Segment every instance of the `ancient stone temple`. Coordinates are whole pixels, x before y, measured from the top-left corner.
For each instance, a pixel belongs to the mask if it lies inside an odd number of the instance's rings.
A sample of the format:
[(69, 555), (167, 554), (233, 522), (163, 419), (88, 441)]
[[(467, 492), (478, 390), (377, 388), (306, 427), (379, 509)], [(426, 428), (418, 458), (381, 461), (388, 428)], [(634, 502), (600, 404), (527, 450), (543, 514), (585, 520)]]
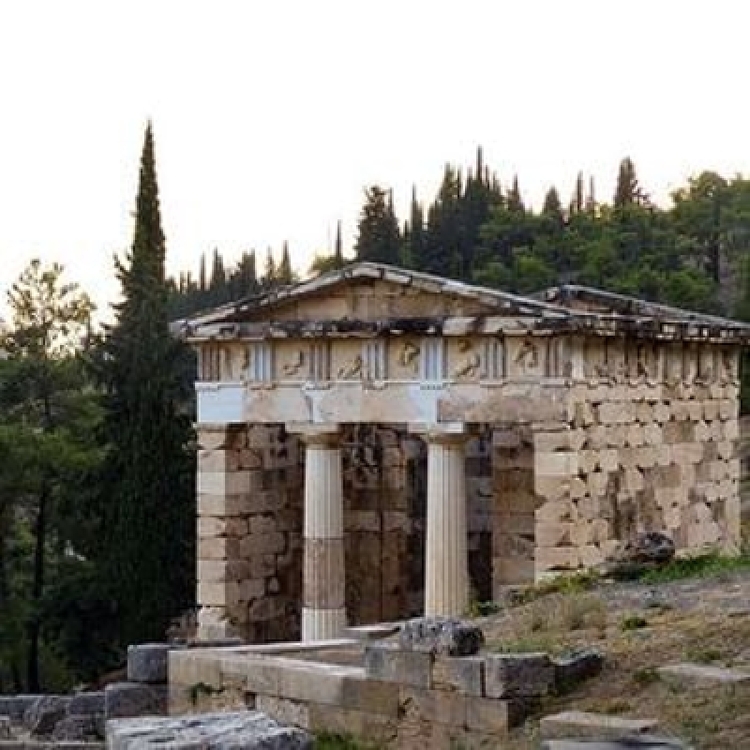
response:
[(200, 636), (209, 639), (239, 634), (250, 641), (333, 638), (347, 625), (393, 620), (415, 614), (462, 614), (471, 598), (492, 599), (504, 587), (602, 563), (621, 541), (652, 529), (670, 535), (680, 552), (711, 546), (733, 551), (739, 542), (738, 355), (750, 338), (749, 326), (570, 285), (526, 298), (391, 267), (362, 262), (299, 284), (218, 308), (184, 322), (184, 334), (198, 351), (198, 591)]

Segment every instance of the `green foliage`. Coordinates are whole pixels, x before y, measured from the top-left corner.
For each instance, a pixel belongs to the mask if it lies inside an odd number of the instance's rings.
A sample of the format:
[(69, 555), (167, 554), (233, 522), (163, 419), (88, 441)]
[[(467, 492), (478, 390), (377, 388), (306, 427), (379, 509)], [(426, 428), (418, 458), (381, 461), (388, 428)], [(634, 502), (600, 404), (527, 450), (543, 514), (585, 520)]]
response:
[(620, 623), (620, 629), (624, 632), (640, 629), (648, 627), (648, 621), (643, 617), (639, 615), (628, 615), (623, 618)]
[(116, 264), (124, 301), (116, 306), (116, 323), (109, 329), (93, 363), (104, 394), (102, 433), (106, 449), (99, 489), (103, 523), (99, 559), (108, 577), (120, 624), (121, 643), (126, 644), (162, 637), (171, 619), (193, 603), (194, 593), (194, 460), (190, 449), (192, 433), (187, 405), (192, 397), (183, 380), (175, 376), (184, 368), (188, 350), (169, 333), (167, 291), (164, 273), (165, 243), (161, 223), (151, 127), (145, 135), (132, 248), (124, 263)]
[(357, 259), (361, 261), (368, 261), (399, 265), (401, 261), (401, 239), (398, 221), (395, 214), (392, 201), (392, 194), (379, 186), (373, 185), (365, 190), (365, 202), (362, 209), (358, 227), (358, 235), (355, 248)]
[(99, 413), (77, 356), (89, 324), (91, 303), (75, 284), (64, 284), (60, 265), (45, 268), (34, 259), (12, 287), (8, 296), (13, 322), (2, 343), (9, 357), (0, 362), (0, 651), (0, 689), (50, 690), (65, 683), (66, 655), (57, 634), (47, 630), (44, 611), (52, 600), (63, 568), (79, 568), (86, 541), (86, 515), (81, 503), (87, 476), (100, 459), (91, 428)]
[(704, 554), (676, 559), (665, 565), (645, 572), (639, 579), (645, 583), (655, 584), (689, 578), (715, 576), (721, 574), (750, 569), (750, 554), (746, 552), (737, 556), (728, 556), (712, 552)]

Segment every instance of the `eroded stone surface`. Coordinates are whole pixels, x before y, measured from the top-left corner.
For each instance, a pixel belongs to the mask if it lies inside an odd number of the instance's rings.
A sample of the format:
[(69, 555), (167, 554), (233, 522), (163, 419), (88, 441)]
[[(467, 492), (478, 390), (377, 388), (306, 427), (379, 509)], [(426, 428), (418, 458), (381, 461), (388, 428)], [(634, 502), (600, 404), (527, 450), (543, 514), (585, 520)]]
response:
[(658, 723), (655, 719), (631, 719), (618, 716), (579, 711), (569, 711), (544, 717), (540, 721), (540, 735), (546, 739), (565, 738), (618, 739), (651, 732), (657, 727)]
[(687, 663), (680, 663), (661, 667), (657, 670), (662, 679), (689, 687), (695, 687), (699, 688), (741, 683), (750, 683), (750, 670), (732, 669), (703, 664)]
[(282, 726), (259, 711), (196, 715), (177, 718), (147, 718), (114, 720), (106, 722), (107, 746), (110, 750), (140, 750), (151, 747), (163, 750), (245, 750), (313, 750), (312, 738), (303, 730)]
[(171, 645), (164, 643), (149, 643), (129, 646), (127, 656), (127, 680), (133, 682), (158, 684), (167, 682), (167, 671), (168, 653)]
[(32, 736), (43, 736), (50, 735), (59, 721), (65, 717), (70, 703), (70, 698), (66, 696), (58, 696), (51, 695), (39, 697), (27, 710), (24, 716), (24, 724), (29, 730)]
[(403, 650), (427, 650), (434, 654), (457, 657), (477, 654), (484, 642), (484, 637), (481, 630), (477, 625), (452, 618), (438, 617), (425, 617), (409, 620), (404, 624), (399, 635), (399, 644)]

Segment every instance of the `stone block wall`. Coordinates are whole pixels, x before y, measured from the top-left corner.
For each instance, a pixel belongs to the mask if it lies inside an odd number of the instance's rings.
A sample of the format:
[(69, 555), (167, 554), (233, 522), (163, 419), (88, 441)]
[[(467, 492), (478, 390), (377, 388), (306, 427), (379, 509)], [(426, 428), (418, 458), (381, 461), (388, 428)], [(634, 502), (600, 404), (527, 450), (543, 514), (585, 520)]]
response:
[[(201, 425), (198, 432), (198, 570), (199, 638), (209, 640), (238, 636), (255, 643), (298, 638), (300, 633), (303, 498), (304, 494), (304, 445), (280, 425)], [(426, 444), (403, 425), (348, 425), (342, 433), (347, 618), (352, 625), (380, 622), (421, 614), (424, 606), (424, 546), (426, 503)], [(469, 546), (469, 562), (473, 596), (482, 601), (492, 598), (492, 568), (493, 450), (491, 429), (466, 442)]]
[(675, 368), (670, 350), (660, 352), (659, 378), (640, 377), (623, 380), (596, 378), (570, 386), (570, 423), (537, 425), (534, 432), (535, 493), (537, 497), (535, 570), (538, 577), (546, 572), (596, 566), (617, 549), (619, 543), (646, 531), (662, 531), (673, 539), (680, 553), (709, 547), (735, 551), (739, 543), (739, 461), (737, 453), (739, 388), (731, 356), (723, 358), (722, 367), (701, 370), (699, 351), (680, 349), (679, 377), (669, 376)]
[(286, 433), (281, 425), (200, 425), (198, 432), (198, 571), (199, 637), (208, 640), (236, 636), (255, 642), (290, 639), (299, 636), (300, 620), (302, 548), (302, 496), (301, 445), (295, 437)]
[(529, 425), (497, 425), (493, 432), (492, 469), (493, 473), (492, 538), (492, 570), (493, 598), (498, 601), (502, 585), (533, 583), (535, 576), (534, 549), (536, 541), (536, 510), (540, 502), (535, 492), (535, 475), (533, 434)]

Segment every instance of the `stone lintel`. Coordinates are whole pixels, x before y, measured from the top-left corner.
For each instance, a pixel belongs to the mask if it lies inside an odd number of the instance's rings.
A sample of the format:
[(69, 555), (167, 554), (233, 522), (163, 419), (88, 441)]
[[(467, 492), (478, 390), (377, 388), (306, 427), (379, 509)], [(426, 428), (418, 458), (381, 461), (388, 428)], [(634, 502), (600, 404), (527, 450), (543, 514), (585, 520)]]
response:
[(338, 442), (341, 432), (341, 426), (337, 423), (308, 423), (301, 422), (297, 423), (286, 423), (285, 428), (288, 433), (297, 435), (308, 445), (334, 445)]
[(462, 442), (466, 440), (470, 437), (470, 428), (466, 423), (462, 422), (428, 423), (414, 423), (409, 425), (409, 433), (421, 436), (425, 441), (439, 443)]

